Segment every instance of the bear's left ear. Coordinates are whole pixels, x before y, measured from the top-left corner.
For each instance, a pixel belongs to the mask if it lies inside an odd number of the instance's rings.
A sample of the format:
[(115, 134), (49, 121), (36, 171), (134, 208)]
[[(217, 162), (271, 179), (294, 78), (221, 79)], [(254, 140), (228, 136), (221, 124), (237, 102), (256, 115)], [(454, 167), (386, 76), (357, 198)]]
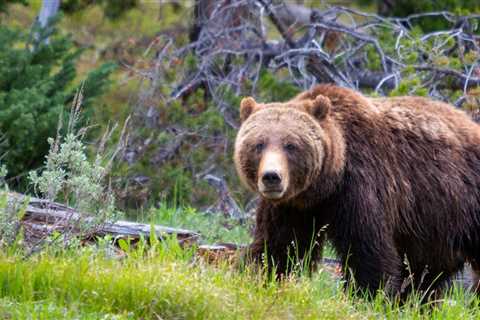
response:
[(240, 120), (242, 124), (253, 112), (257, 104), (253, 97), (246, 97), (241, 100), (240, 107)]
[(306, 109), (308, 113), (314, 117), (319, 120), (321, 120), (325, 119), (329, 112), (331, 108), (331, 102), (329, 98), (325, 96), (321, 95), (319, 95), (312, 101), (308, 101), (310, 102), (306, 105)]

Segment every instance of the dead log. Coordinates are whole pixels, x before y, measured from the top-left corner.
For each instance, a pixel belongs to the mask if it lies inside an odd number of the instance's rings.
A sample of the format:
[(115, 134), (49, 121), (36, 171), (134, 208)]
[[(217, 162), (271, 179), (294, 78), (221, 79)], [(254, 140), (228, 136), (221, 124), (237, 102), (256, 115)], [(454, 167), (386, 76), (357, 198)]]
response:
[(114, 223), (109, 223), (105, 224), (97, 231), (96, 235), (111, 235), (117, 238), (119, 237), (123, 238), (126, 237), (134, 239), (138, 239), (141, 237), (148, 238), (150, 235), (152, 227), (158, 239), (162, 240), (167, 236), (175, 235), (181, 244), (192, 243), (197, 243), (200, 238), (200, 234), (190, 230), (168, 227), (167, 226), (151, 225), (121, 220)]
[[(72, 231), (74, 232), (79, 230), (79, 224), (90, 224), (94, 225), (94, 219), (89, 215), (80, 213), (74, 209), (65, 205), (55, 202), (15, 193), (8, 193), (8, 200), (10, 204), (16, 203), (25, 205), (25, 212), (21, 219), (21, 224), (24, 228), (32, 237), (37, 239), (50, 234), (55, 231), (61, 232)], [(99, 236), (111, 235), (115, 239), (129, 239), (137, 242), (140, 238), (149, 239), (152, 229), (158, 239), (162, 240), (166, 237), (171, 236), (175, 236), (178, 240), (180, 244), (197, 243), (201, 235), (194, 231), (184, 229), (119, 220), (113, 223), (108, 222), (97, 225), (88, 234), (89, 239)]]

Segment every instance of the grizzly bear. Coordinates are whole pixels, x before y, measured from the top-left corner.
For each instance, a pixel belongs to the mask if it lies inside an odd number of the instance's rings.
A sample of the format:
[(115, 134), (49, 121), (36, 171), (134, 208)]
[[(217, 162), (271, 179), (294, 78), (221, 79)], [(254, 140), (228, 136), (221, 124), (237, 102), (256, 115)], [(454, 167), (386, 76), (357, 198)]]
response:
[(413, 289), (423, 290), (440, 288), (450, 276), (460, 270), (465, 262), (471, 263), (478, 276), (480, 269), (480, 127), (465, 114), (445, 103), (420, 97), (368, 98), (355, 91), (331, 85), (319, 85), (286, 102), (258, 103), (251, 97), (242, 99), (240, 109), (241, 127), (236, 138), (234, 160), (239, 177), (246, 186), (260, 195), (253, 242), (248, 249), (248, 255), (255, 261), (265, 261), (281, 275), (291, 271), (291, 256), (306, 260), (308, 255), (311, 267), (321, 258), (322, 245), (327, 238), (336, 251), (345, 269), (347, 284), (353, 284), (363, 292), (374, 293), (383, 286), (388, 292), (397, 296)]

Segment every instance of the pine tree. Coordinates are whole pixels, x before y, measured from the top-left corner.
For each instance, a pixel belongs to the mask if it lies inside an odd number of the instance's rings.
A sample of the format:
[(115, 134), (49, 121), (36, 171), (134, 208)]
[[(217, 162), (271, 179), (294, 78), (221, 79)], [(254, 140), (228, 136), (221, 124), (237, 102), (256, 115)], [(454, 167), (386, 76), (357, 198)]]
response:
[[(4, 25), (0, 26), (0, 133), (2, 140), (0, 147), (0, 152), (11, 176), (15, 176), (41, 166), (49, 149), (47, 138), (55, 136), (60, 115), (65, 118), (69, 105), (77, 89), (74, 83), (76, 76), (75, 64), (81, 53), (74, 45), (70, 38), (59, 34), (56, 28), (57, 18), (53, 18), (45, 28), (41, 28), (37, 22), (29, 33), (12, 29)], [(108, 77), (115, 67), (113, 63), (108, 63), (89, 73), (85, 80), (84, 93), (87, 98), (84, 102), (84, 106), (87, 111), (91, 109), (94, 98), (102, 94), (108, 83)]]

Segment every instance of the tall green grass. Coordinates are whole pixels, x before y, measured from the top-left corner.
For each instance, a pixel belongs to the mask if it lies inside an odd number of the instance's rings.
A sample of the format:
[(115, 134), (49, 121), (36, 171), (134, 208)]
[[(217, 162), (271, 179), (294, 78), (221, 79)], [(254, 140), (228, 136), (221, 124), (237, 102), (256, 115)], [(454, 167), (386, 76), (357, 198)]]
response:
[(456, 287), (449, 292), (442, 301), (432, 304), (420, 305), (414, 297), (402, 307), (392, 303), (381, 293), (372, 301), (345, 294), (341, 282), (332, 279), (329, 273), (322, 269), (311, 277), (298, 275), (277, 283), (263, 274), (249, 269), (240, 272), (228, 265), (209, 266), (194, 254), (194, 248), (182, 249), (173, 241), (155, 244), (150, 250), (145, 247), (130, 250), (125, 258), (116, 258), (108, 254), (107, 246), (79, 248), (58, 251), (48, 250), (27, 259), (15, 254), (0, 253), (0, 318), (23, 319), (374, 319), (378, 318), (395, 319), (480, 319), (479, 301), (472, 295)]

